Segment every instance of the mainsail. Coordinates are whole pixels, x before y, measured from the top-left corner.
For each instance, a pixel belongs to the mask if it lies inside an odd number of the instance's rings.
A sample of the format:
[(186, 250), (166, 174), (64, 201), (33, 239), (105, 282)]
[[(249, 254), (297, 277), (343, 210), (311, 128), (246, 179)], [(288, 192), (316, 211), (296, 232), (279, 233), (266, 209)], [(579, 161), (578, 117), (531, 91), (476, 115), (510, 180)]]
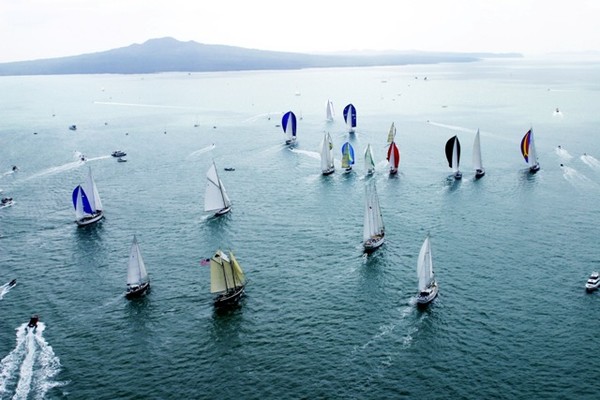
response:
[(127, 281), (127, 285), (132, 286), (138, 286), (148, 282), (148, 275), (145, 266), (135, 234), (130, 251), (130, 254), (128, 266)]
[(364, 153), (365, 159), (365, 167), (367, 174), (370, 174), (374, 172), (375, 168), (375, 163), (373, 154), (372, 149), (370, 144), (368, 144), (365, 150), (365, 155)]
[(331, 137), (329, 133), (325, 133), (321, 146), (321, 153), (320, 151), (321, 159), (321, 167), (322, 171), (327, 171), (334, 167), (333, 154), (333, 146)]
[(384, 234), (384, 226), (378, 197), (374, 181), (366, 186), (366, 190), (363, 231), (363, 242), (378, 235), (380, 236)]
[(425, 290), (432, 280), (434, 275), (430, 241), (429, 234), (425, 240), (420, 250), (418, 258), (417, 271), (417, 275), (419, 280), (418, 285), (419, 292)]
[(329, 99), (327, 102), (326, 113), (326, 117), (328, 121), (333, 121), (335, 114), (333, 104)]
[(208, 212), (221, 210), (230, 206), (231, 202), (226, 192), (223, 184), (218, 176), (214, 160), (206, 175), (207, 180), (204, 203), (204, 210)]
[(210, 263), (211, 273), (211, 293), (225, 292), (231, 289), (245, 286), (245, 276), (239, 264), (231, 251), (228, 258), (220, 249), (215, 254), (211, 259)]
[(474, 140), (473, 151), (473, 166), (475, 170), (481, 170), (483, 169), (481, 156), (480, 135), (479, 129), (478, 129)]
[(389, 144), (393, 143), (395, 139), (396, 133), (396, 129), (394, 123), (392, 122), (391, 126), (388, 133), (387, 142)]

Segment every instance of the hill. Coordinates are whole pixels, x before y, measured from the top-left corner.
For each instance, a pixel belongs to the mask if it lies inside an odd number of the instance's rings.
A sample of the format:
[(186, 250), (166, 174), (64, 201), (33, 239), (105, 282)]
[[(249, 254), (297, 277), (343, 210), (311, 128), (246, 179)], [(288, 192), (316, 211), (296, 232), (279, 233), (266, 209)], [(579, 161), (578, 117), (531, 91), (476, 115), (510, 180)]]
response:
[(150, 39), (142, 44), (133, 44), (129, 46), (101, 52), (58, 58), (4, 63), (0, 64), (0, 75), (100, 74), (104, 73), (121, 74), (155, 73), (162, 72), (193, 72), (312, 68), (376, 66), (415, 64), (425, 64), (445, 62), (471, 62), (490, 57), (520, 57), (520, 54), (462, 53), (438, 52), (400, 52), (366, 53), (356, 55), (340, 54), (308, 54), (268, 51), (221, 45), (208, 45), (192, 41), (184, 42), (171, 38)]

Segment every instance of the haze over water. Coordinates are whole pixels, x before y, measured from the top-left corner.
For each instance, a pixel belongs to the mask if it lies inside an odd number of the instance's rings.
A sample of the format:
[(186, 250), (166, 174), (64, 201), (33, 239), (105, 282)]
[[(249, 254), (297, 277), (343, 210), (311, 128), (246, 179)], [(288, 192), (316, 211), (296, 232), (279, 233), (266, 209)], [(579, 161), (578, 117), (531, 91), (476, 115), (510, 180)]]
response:
[[(596, 389), (589, 382), (600, 363), (591, 351), (598, 337), (598, 293), (586, 294), (583, 286), (590, 272), (599, 269), (597, 242), (600, 184), (600, 144), (596, 107), (600, 100), (598, 62), (516, 59), (473, 63), (396, 67), (188, 74), (1, 77), (0, 189), (16, 203), (0, 210), (0, 284), (17, 279), (16, 287), (0, 291), (0, 398), (95, 398), (241, 398), (245, 399), (318, 398), (382, 399), (387, 398), (594, 398)], [(241, 308), (227, 314), (215, 314), (209, 289), (209, 270), (199, 262), (219, 249), (232, 249), (250, 281)], [(107, 218), (95, 227), (76, 228), (70, 192), (85, 179), (88, 165), (92, 169)], [(365, 183), (376, 182), (386, 229), (386, 244), (366, 258), (361, 244)], [(431, 233), (433, 260), (441, 294), (425, 312), (415, 309), (417, 253), (427, 233)], [(136, 234), (151, 280), (151, 293), (138, 302), (124, 299), (127, 262), (132, 235)], [(234, 206), (231, 213), (217, 220), (203, 213), (205, 174), (213, 159)], [(456, 134), (461, 142), (463, 181), (453, 182), (443, 151), (446, 140)], [(337, 172), (329, 177), (321, 176), (317, 149), (326, 130), (333, 136)], [(401, 158), (399, 176), (389, 178), (384, 158), (387, 132), (394, 121)], [(542, 171), (530, 176), (518, 148), (522, 137), (532, 127)], [(280, 126), (282, 114), (290, 109), (298, 116), (298, 146), (290, 151)], [(474, 182), (470, 154), (476, 130), (480, 128), (485, 178)], [(352, 174), (341, 173), (341, 145), (348, 139), (358, 158)], [(342, 120), (342, 108), (350, 102), (357, 107), (357, 133), (349, 138)], [(362, 154), (368, 142), (374, 148), (377, 172), (366, 179)], [(23, 329), (32, 313), (40, 314), (40, 330), (30, 335)], [(333, 124), (325, 121), (326, 99), (333, 100), (337, 115)], [(128, 162), (119, 164), (109, 153), (118, 149), (126, 151)]]

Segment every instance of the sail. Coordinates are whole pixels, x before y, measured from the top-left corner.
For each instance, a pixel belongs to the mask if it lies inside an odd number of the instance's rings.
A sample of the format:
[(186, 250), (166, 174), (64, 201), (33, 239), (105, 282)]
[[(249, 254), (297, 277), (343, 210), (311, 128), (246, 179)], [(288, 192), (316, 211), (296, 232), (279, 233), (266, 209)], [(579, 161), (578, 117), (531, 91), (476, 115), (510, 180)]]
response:
[(372, 183), (366, 186), (365, 207), (363, 229), (363, 240), (365, 241), (376, 235), (382, 235), (384, 232), (383, 218), (382, 217), (379, 201), (376, 189), (374, 182), (370, 182)]
[(321, 160), (321, 169), (324, 171), (334, 167), (333, 156), (333, 146), (331, 137), (329, 133), (325, 133), (321, 146), (321, 152), (320, 150)]
[(225, 190), (222, 182), (218, 176), (214, 160), (207, 173), (207, 181), (205, 193), (204, 206), (204, 211), (217, 211), (229, 207), (231, 203)]
[(127, 285), (140, 285), (144, 283), (148, 282), (148, 276), (142, 256), (140, 250), (135, 234), (133, 240), (131, 247), (128, 266), (127, 279)]
[(87, 196), (82, 186), (78, 185), (74, 190), (72, 196), (77, 221), (87, 216), (91, 216), (93, 213)]
[(353, 131), (356, 126), (356, 108), (352, 105), (354, 104), (349, 104), (344, 108), (343, 112), (344, 120), (349, 130), (349, 131)]
[(326, 117), (328, 121), (333, 121), (335, 114), (333, 104), (329, 99), (327, 102), (326, 113)]
[(397, 169), (399, 165), (400, 159), (400, 153), (398, 148), (395, 142), (391, 142), (388, 148), (387, 156), (386, 158), (392, 168)]
[(390, 144), (394, 142), (396, 134), (396, 129), (394, 123), (392, 122), (389, 132), (388, 131), (387, 143)]
[(365, 166), (367, 173), (372, 173), (375, 169), (375, 163), (373, 154), (370, 143), (368, 144), (365, 150), (365, 155), (364, 153), (365, 159)]
[(229, 259), (221, 250), (217, 250), (216, 254), (212, 257), (210, 262), (211, 274), (211, 293), (215, 293), (222, 292), (235, 287), (233, 269)]
[(479, 128), (474, 139), (473, 152), (473, 166), (475, 170), (481, 170), (483, 169), (481, 157), (480, 135)]
[(456, 135), (447, 141), (445, 148), (445, 152), (448, 163), (450, 168), (452, 168), (453, 172), (457, 172), (459, 170), (460, 154), (461, 149), (460, 148), (460, 143)]
[(288, 140), (293, 140), (296, 136), (297, 120), (295, 115), (292, 111), (288, 111), (283, 115), (282, 120), (282, 127), (284, 132), (287, 136)]
[(244, 272), (243, 271), (237, 260), (234, 255), (230, 250), (229, 255), (229, 257), (231, 261), (232, 271), (233, 269), (234, 283), (236, 288), (238, 287), (242, 287), (244, 286), (246, 281)]
[(84, 193), (86, 193), (91, 211), (90, 214), (96, 213), (98, 211), (103, 211), (102, 205), (98, 191), (95, 183), (93, 178), (91, 168), (88, 167), (88, 175), (87, 179), (85, 183), (82, 187), (84, 188)]
[(341, 152), (342, 150), (342, 166), (343, 168), (347, 168), (351, 167), (354, 163), (354, 150), (350, 143), (349, 142), (345, 142), (342, 147)]
[(530, 129), (524, 136), (521, 142), (521, 151), (523, 156), (525, 160), (529, 165), (531, 167), (538, 165), (537, 157), (532, 129)]
[(423, 291), (430, 283), (433, 278), (433, 267), (430, 240), (429, 236), (427, 236), (419, 252), (417, 268), (417, 273), (419, 281), (418, 286), (419, 291)]

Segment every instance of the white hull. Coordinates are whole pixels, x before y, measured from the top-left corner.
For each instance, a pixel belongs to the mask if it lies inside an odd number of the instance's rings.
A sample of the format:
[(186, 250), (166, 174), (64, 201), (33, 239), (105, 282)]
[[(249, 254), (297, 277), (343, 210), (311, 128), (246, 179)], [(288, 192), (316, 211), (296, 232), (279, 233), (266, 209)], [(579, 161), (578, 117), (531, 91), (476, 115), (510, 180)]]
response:
[(438, 294), (438, 286), (436, 282), (434, 281), (423, 291), (419, 292), (417, 296), (416, 301), (418, 305), (424, 305), (428, 304), (435, 299), (435, 298)]
[(599, 273), (595, 272), (593, 273), (592, 273), (585, 285), (586, 291), (591, 292), (597, 290), (600, 286), (600, 278)]
[(84, 226), (89, 225), (98, 221), (102, 219), (104, 216), (102, 211), (98, 211), (97, 213), (89, 217), (85, 217), (81, 219), (76, 221), (77, 225), (80, 226)]
[(384, 234), (380, 236), (376, 236), (371, 238), (364, 242), (364, 247), (365, 251), (372, 251), (378, 248), (383, 245), (383, 244), (385, 240)]
[(216, 212), (215, 215), (216, 216), (218, 216), (223, 215), (227, 213), (231, 210), (231, 206), (230, 206)]

